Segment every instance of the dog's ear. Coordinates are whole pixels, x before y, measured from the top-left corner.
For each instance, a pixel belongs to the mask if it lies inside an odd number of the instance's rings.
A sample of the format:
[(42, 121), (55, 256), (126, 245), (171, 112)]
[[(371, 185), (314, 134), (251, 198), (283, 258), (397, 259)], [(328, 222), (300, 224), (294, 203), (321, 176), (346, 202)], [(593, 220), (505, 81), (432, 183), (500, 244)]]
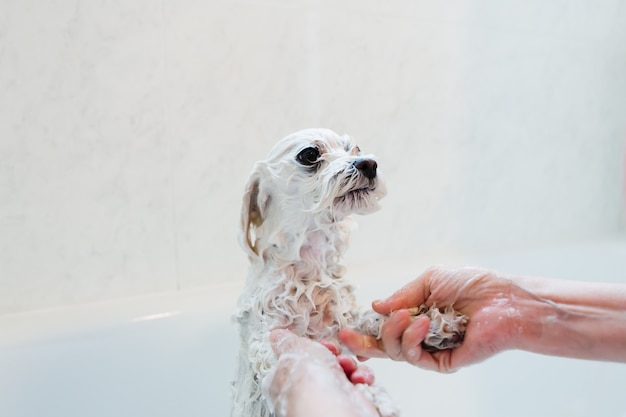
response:
[(256, 229), (260, 227), (264, 220), (270, 199), (269, 194), (261, 190), (261, 176), (256, 169), (248, 181), (243, 199), (241, 218), (240, 242), (243, 248), (247, 251), (250, 256), (259, 256), (256, 244), (257, 237)]

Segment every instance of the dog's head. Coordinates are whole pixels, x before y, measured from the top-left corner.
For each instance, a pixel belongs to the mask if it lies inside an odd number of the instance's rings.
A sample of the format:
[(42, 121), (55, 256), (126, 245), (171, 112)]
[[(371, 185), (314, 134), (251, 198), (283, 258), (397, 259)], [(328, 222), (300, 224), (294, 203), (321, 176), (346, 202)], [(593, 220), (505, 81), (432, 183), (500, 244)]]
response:
[(377, 163), (372, 155), (365, 155), (349, 136), (341, 136), (327, 129), (306, 129), (289, 135), (276, 144), (266, 159), (257, 163), (248, 181), (243, 202), (241, 222), (241, 243), (251, 256), (261, 255), (260, 249), (289, 245), (302, 234), (317, 227), (339, 221), (352, 213), (367, 214), (380, 208), (378, 202), (386, 193), (386, 189), (378, 174)]

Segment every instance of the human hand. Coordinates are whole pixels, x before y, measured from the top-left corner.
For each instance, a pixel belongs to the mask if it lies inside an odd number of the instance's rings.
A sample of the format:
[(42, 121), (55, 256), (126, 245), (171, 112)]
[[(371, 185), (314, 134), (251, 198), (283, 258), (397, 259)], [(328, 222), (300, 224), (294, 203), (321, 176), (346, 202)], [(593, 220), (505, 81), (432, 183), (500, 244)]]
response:
[[(372, 307), (378, 313), (391, 316), (383, 326), (380, 341), (373, 336), (362, 335), (351, 329), (340, 330), (339, 338), (349, 349), (361, 359), (372, 357), (389, 357), (395, 360), (403, 360), (426, 369), (436, 370), (440, 372), (451, 372), (461, 367), (481, 361), (499, 352), (512, 347), (512, 343), (517, 333), (524, 330), (519, 312), (514, 303), (517, 297), (522, 297), (528, 293), (514, 283), (511, 279), (498, 276), (495, 272), (477, 268), (450, 269), (442, 268), (431, 268), (416, 279), (386, 299), (373, 302)], [(406, 309), (422, 305), (443, 307), (453, 305), (455, 309), (469, 318), (464, 340), (461, 346), (432, 353), (426, 352), (421, 345), (430, 327), (430, 320), (426, 317), (412, 318)]]
[(312, 417), (333, 415), (340, 416), (356, 416), (379, 417), (374, 405), (353, 385), (358, 381), (373, 383), (373, 374), (366, 368), (357, 366), (356, 362), (343, 355), (338, 347), (332, 344), (326, 344), (326, 348), (321, 344), (304, 337), (299, 337), (290, 331), (279, 329), (271, 332), (270, 341), (278, 360), (276, 367), (263, 379), (263, 393), (272, 405), (278, 417), (296, 416), (303, 417)]
[(322, 341), (321, 344), (327, 348), (332, 354), (336, 356), (337, 362), (343, 370), (347, 378), (354, 384), (362, 384), (371, 385), (374, 383), (375, 377), (373, 371), (368, 367), (363, 365), (359, 365), (353, 357), (342, 354), (342, 348), (334, 343), (326, 341)]

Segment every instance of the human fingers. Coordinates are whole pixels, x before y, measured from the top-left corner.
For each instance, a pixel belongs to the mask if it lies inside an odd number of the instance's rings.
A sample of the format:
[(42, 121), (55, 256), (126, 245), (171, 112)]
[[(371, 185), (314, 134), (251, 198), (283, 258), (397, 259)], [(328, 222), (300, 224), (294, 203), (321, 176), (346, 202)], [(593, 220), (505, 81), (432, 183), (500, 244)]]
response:
[[(339, 364), (348, 378), (354, 383), (366, 383), (370, 384), (373, 383), (373, 372), (369, 371), (369, 374), (361, 369), (354, 358), (350, 356), (341, 354), (342, 350), (337, 344), (329, 341), (321, 341), (321, 344), (327, 348), (333, 355), (335, 355)], [(357, 381), (352, 381), (353, 374)], [(363, 367), (365, 368), (369, 370), (369, 368)]]
[(413, 319), (406, 310), (402, 310), (393, 314), (383, 327), (381, 346), (384, 346), (384, 350), (390, 358), (400, 361), (404, 361), (424, 369), (447, 373), (455, 371), (452, 365), (453, 350), (449, 350), (439, 351), (431, 354), (424, 349), (421, 344), (430, 330), (430, 321), (428, 317), (423, 316)]
[(342, 351), (341, 347), (331, 341), (327, 341), (323, 340), (323, 341), (319, 342), (328, 349), (333, 355), (338, 356), (342, 353)]
[(374, 373), (369, 367), (362, 365), (358, 365), (356, 361), (353, 357), (345, 355), (339, 355), (337, 358), (338, 362), (344, 371), (344, 372), (350, 381), (355, 384), (363, 384), (372, 385), (375, 379)]
[(375, 379), (374, 372), (368, 367), (363, 365), (359, 365), (355, 371), (349, 377), (351, 382), (355, 384), (361, 384), (372, 385)]
[(458, 308), (468, 307), (467, 303), (472, 300), (483, 299), (495, 291), (499, 291), (506, 281), (498, 280), (494, 272), (486, 269), (473, 267), (457, 268), (450, 268), (438, 266), (429, 268), (417, 278), (400, 289), (386, 299), (376, 300), (372, 303), (372, 308), (378, 313), (387, 315), (400, 309), (419, 307), (423, 304), (430, 306), (436, 305), (440, 307), (454, 305)]
[(353, 372), (357, 370), (358, 366), (355, 359), (351, 356), (340, 354), (336, 354), (337, 361), (348, 378)]
[(407, 284), (387, 298), (373, 301), (372, 308), (377, 312), (381, 314), (387, 315), (394, 311), (415, 307), (419, 306), (425, 302), (429, 293), (430, 277), (434, 272), (436, 268), (431, 268), (412, 281)]
[(363, 335), (351, 329), (342, 329), (339, 333), (339, 338), (344, 345), (361, 360), (364, 358), (372, 358), (370, 357), (382, 358), (389, 357), (395, 360), (401, 360), (402, 349), (401, 344), (402, 334), (411, 322), (411, 317), (408, 311), (404, 310), (400, 310), (392, 314), (382, 327), (381, 339), (377, 339), (376, 337)]
[(411, 316), (407, 310), (400, 310), (391, 314), (389, 318), (382, 327), (381, 336), (383, 349), (392, 360), (403, 360), (402, 353), (402, 339), (405, 331), (411, 323)]
[(342, 368), (346, 376), (350, 377), (358, 368), (358, 366), (354, 358), (351, 357), (346, 355), (340, 355), (336, 357), (339, 364)]
[(374, 357), (377, 358), (385, 358), (389, 356), (384, 351), (381, 341), (376, 339), (376, 337), (363, 335), (351, 329), (346, 328), (339, 331), (338, 336), (341, 342), (353, 353), (361, 360)]
[(430, 328), (430, 321), (427, 317), (423, 316), (415, 319), (403, 333), (401, 342), (402, 356), (406, 361), (414, 365), (417, 365), (425, 359), (429, 362), (433, 358), (430, 358), (430, 354), (422, 348), (422, 343), (426, 336)]

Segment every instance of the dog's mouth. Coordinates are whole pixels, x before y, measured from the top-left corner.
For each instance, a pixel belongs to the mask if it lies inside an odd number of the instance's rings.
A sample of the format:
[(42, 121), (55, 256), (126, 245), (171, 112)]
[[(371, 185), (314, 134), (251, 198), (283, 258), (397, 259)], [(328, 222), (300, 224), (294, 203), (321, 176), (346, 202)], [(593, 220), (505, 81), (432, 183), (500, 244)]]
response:
[(359, 188), (348, 192), (347, 194), (351, 194), (357, 196), (365, 195), (369, 195), (369, 193), (374, 191), (375, 189), (375, 187), (366, 186), (366, 187)]
[(358, 189), (351, 190), (336, 198), (335, 201), (337, 203), (351, 202), (352, 203), (364, 202), (375, 189), (375, 187), (367, 186), (366, 187), (356, 188)]
[(374, 178), (367, 178), (357, 175), (350, 175), (345, 178), (338, 178), (336, 182), (331, 189), (334, 193), (334, 197), (332, 201), (332, 210), (336, 213), (348, 214), (352, 213), (361, 214), (367, 214), (373, 212), (379, 208), (378, 200), (386, 194), (384, 183), (379, 182), (378, 177)]

